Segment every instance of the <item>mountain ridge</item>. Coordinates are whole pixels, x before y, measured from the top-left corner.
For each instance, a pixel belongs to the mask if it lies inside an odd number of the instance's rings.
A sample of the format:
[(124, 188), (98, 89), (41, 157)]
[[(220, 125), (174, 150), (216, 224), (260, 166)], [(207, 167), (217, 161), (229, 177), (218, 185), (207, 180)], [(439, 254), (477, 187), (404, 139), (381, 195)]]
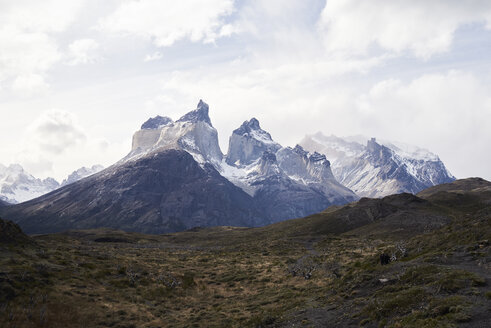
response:
[[(298, 145), (293, 148), (280, 146), (268, 132), (263, 130), (255, 117), (245, 122), (230, 135), (228, 153), (224, 156), (218, 144), (218, 133), (211, 123), (208, 105), (201, 99), (196, 108), (183, 115), (176, 121), (164, 116), (156, 116), (144, 122), (139, 130), (134, 133), (131, 152), (109, 168), (29, 202), (2, 210), (31, 233), (106, 227), (133, 231), (159, 233), (172, 232), (191, 228), (221, 225), (258, 226), (317, 213), (332, 205), (343, 205), (360, 199), (354, 192), (337, 181), (331, 168), (331, 162), (326, 155), (316, 151), (309, 151)], [(368, 141), (366, 148), (359, 147), (366, 156), (356, 161), (368, 161), (378, 168), (377, 174), (393, 179), (401, 176), (406, 177), (408, 173), (394, 161), (394, 151), (372, 139)], [(419, 191), (417, 185), (412, 192)]]
[(313, 135), (307, 135), (299, 144), (312, 151), (317, 151), (326, 155), (331, 160), (334, 174), (341, 183), (352, 190), (360, 196), (371, 197), (382, 197), (393, 193), (404, 192), (416, 193), (432, 185), (450, 182), (455, 180), (438, 156), (426, 150), (412, 146), (385, 141), (379, 142), (374, 138), (369, 139), (361, 136), (342, 138), (334, 136), (327, 137), (319, 132)]

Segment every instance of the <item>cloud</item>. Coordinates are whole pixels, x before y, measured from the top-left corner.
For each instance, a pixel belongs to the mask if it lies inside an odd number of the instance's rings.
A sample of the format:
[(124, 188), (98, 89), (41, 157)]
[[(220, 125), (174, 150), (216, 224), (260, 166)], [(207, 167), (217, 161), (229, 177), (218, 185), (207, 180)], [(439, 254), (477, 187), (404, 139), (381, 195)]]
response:
[(96, 62), (99, 58), (97, 52), (99, 48), (99, 44), (95, 40), (91, 39), (81, 39), (73, 41), (69, 46), (67, 55), (68, 59), (68, 64), (71, 65), (88, 64)]
[(29, 146), (34, 146), (34, 148), (38, 148), (48, 153), (56, 155), (63, 154), (68, 148), (84, 142), (87, 137), (76, 121), (76, 117), (68, 112), (56, 109), (45, 112), (32, 123), (28, 128), (28, 140)]
[(17, 94), (23, 97), (31, 97), (39, 95), (45, 93), (49, 89), (49, 85), (45, 81), (44, 77), (40, 75), (36, 74), (28, 74), (24, 75), (20, 75), (16, 77), (12, 85), (12, 90)]
[(105, 138), (94, 134), (80, 123), (76, 115), (68, 111), (55, 109), (43, 112), (27, 124), (24, 134), (20, 136), (16, 149), (9, 149), (9, 151), (15, 153), (12, 157), (12, 162), (21, 164), (26, 170), (35, 176), (44, 178), (50, 176), (60, 181), (73, 171), (83, 166), (91, 166), (95, 164), (100, 164), (107, 166), (113, 164), (115, 159), (119, 159), (130, 150), (126, 141), (109, 143)]
[(193, 42), (214, 42), (221, 34), (222, 28), (227, 25), (224, 20), (234, 10), (234, 2), (230, 0), (212, 0), (208, 1), (192, 0), (173, 1), (169, 0), (164, 1), (156, 0), (142, 0), (140, 1), (125, 1), (110, 15), (102, 20), (100, 25), (103, 30), (124, 35), (132, 35), (149, 39), (158, 47), (169, 46), (182, 39), (188, 39)]
[(426, 59), (436, 54), (448, 51), (450, 49), (455, 31), (463, 25), (473, 23), (485, 23), (487, 28), (491, 28), (491, 2), (484, 0), (461, 1), (455, 0), (416, 0), (412, 1), (400, 0), (379, 0), (367, 1), (345, 0), (328, 0), (324, 8), (318, 24), (320, 29), (325, 35), (325, 44), (330, 52), (341, 52), (347, 54), (363, 54), (369, 51), (371, 47), (376, 45), (387, 51), (399, 54), (408, 51), (418, 57)]
[(161, 52), (155, 52), (152, 54), (150, 54), (146, 56), (145, 55), (144, 62), (148, 62), (158, 60), (162, 58), (163, 56)]
[(55, 35), (66, 29), (73, 21), (81, 5), (80, 1), (51, 0), (45, 1), (31, 1), (21, 0), (12, 2), (2, 1), (0, 15), (0, 42), (1, 46), (0, 57), (0, 81), (14, 80), (14, 89), (28, 85), (31, 90), (38, 85), (41, 91), (47, 87), (43, 74), (62, 58), (62, 54), (59, 49)]
[(396, 79), (388, 79), (375, 84), (368, 92), (356, 99), (355, 105), (357, 113), (356, 118), (364, 134), (419, 145), (434, 151), (442, 158), (452, 172), (459, 177), (473, 176), (478, 172), (485, 172), (487, 178), (491, 177), (491, 172), (487, 164), (491, 159), (491, 155), (486, 151), (491, 143), (491, 135), (488, 130), (491, 125), (491, 87), (472, 74), (460, 71), (451, 71), (440, 74), (426, 74), (407, 83)]
[[(253, 58), (236, 61), (227, 65), (205, 67), (184, 71), (178, 71), (162, 76), (162, 92), (147, 102), (147, 107), (160, 109), (159, 113), (176, 117), (191, 109), (201, 96), (211, 107), (210, 115), (219, 132), (220, 142), (225, 152), (229, 135), (245, 120), (255, 116), (267, 126), (275, 139), (284, 144), (293, 145), (301, 140), (304, 134), (314, 129), (326, 128), (326, 122), (336, 122), (328, 116), (335, 116), (338, 126), (342, 126), (344, 122), (340, 122), (338, 111), (346, 104), (350, 103), (355, 96), (336, 83), (340, 76), (351, 73), (358, 77), (360, 72), (365, 72), (382, 62), (383, 58), (375, 58), (368, 60), (338, 60), (282, 62), (274, 66), (267, 66)], [(284, 126), (294, 126), (294, 129), (285, 129)]]
[[(467, 72), (454, 70), (432, 74), (424, 74), (409, 81), (393, 78), (382, 80), (372, 84), (339, 84), (336, 75), (328, 76), (332, 70), (328, 63), (318, 64), (253, 69), (241, 62), (220, 70), (212, 68), (186, 72), (176, 72), (164, 77), (162, 93), (147, 105), (160, 109), (156, 113), (178, 117), (192, 108), (195, 102), (201, 97), (210, 104), (210, 116), (219, 133), (220, 143), (225, 153), (231, 132), (245, 120), (255, 116), (261, 121), (262, 126), (270, 132), (274, 139), (285, 145), (293, 146), (306, 134), (321, 131), (328, 135), (333, 134), (341, 136), (363, 134), (369, 136), (412, 144), (429, 149), (439, 155), (453, 174), (459, 177), (482, 175), (491, 179), (491, 172), (487, 163), (491, 162), (491, 154), (485, 151), (491, 143), (489, 128), (491, 124), (491, 87), (481, 78)], [(358, 71), (360, 66), (352, 64), (351, 70)]]

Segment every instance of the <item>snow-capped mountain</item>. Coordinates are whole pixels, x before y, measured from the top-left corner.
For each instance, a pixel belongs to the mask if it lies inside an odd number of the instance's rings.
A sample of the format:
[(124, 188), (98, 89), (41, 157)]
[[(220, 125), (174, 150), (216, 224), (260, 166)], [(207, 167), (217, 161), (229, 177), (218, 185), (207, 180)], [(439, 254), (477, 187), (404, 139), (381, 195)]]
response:
[(69, 184), (91, 175), (103, 169), (102, 165), (95, 165), (89, 168), (83, 167), (73, 172), (60, 184), (53, 178), (49, 177), (44, 179), (40, 179), (35, 177), (24, 169), (20, 164), (12, 164), (8, 166), (0, 164), (0, 199), (12, 204), (16, 204), (36, 198), (55, 190), (62, 186)]
[(354, 191), (360, 196), (369, 197), (381, 197), (396, 193), (407, 192), (416, 193), (428, 187), (455, 180), (438, 156), (424, 149), (404, 144), (385, 141), (378, 141), (373, 138), (369, 139), (361, 136), (342, 138), (334, 136), (326, 136), (319, 132), (313, 135), (308, 135), (299, 143), (306, 149), (324, 154), (331, 161), (333, 174), (340, 183)]
[(96, 174), (63, 187), (49, 194), (19, 205), (3, 208), (1, 214), (18, 222), (26, 232), (50, 232), (71, 229), (80, 229), (104, 227), (151, 233), (159, 233), (185, 230), (193, 227), (225, 225), (242, 226), (256, 226), (270, 223), (267, 217), (258, 211), (256, 203), (252, 197), (220, 174), (215, 167), (221, 167), (223, 156), (218, 145), (217, 134), (208, 115), (208, 105), (200, 101), (197, 108), (175, 121), (168, 118), (159, 117), (148, 120), (134, 135), (132, 149), (127, 156), (112, 166)]
[(73, 229), (105, 227), (153, 233), (159, 233), (183, 230), (198, 226), (232, 225), (237, 226), (257, 226), (291, 218), (300, 217), (320, 211), (332, 204), (341, 204), (357, 199), (355, 194), (335, 181), (328, 159), (318, 153), (308, 153), (299, 146), (294, 148), (284, 147), (275, 142), (267, 132), (261, 129), (256, 118), (245, 122), (231, 135), (228, 155), (224, 157), (218, 143), (218, 135), (210, 120), (208, 105), (201, 100), (197, 107), (176, 121), (167, 117), (159, 116), (147, 120), (134, 135), (131, 152), (114, 165), (91, 176), (62, 187), (46, 195), (19, 205), (9, 206), (0, 210), (6, 217), (16, 220), (25, 231), (41, 233)]
[(200, 165), (208, 164), (214, 167), (219, 173), (251, 196), (270, 220), (277, 221), (307, 215), (321, 210), (332, 204), (341, 204), (358, 199), (354, 193), (337, 182), (332, 174), (329, 163), (324, 156), (317, 153), (310, 154), (298, 146), (294, 149), (283, 147), (272, 139), (271, 135), (262, 129), (258, 120), (254, 118), (245, 122), (235, 130), (230, 138), (228, 153), (224, 158), (219, 146), (217, 130), (212, 126), (209, 116), (209, 106), (200, 99), (197, 108), (174, 122), (171, 118), (159, 116), (147, 120), (134, 135), (131, 152), (122, 162), (134, 160), (169, 149), (183, 150), (191, 154)]
[[(83, 229), (105, 227), (150, 233), (159, 233), (179, 231), (198, 226), (232, 225), (237, 226), (257, 226), (316, 213), (333, 204), (343, 204), (356, 200), (360, 196), (380, 196), (404, 191), (417, 192), (427, 186), (454, 180), (437, 156), (421, 149), (393, 143), (379, 143), (374, 139), (346, 138), (326, 137), (321, 134), (306, 137), (300, 144), (292, 148), (279, 145), (254, 117), (235, 130), (229, 140), (229, 150), (224, 156), (218, 144), (218, 134), (210, 119), (208, 105), (200, 100), (196, 108), (175, 121), (168, 117), (158, 116), (147, 120), (133, 136), (132, 148), (128, 155), (110, 167), (85, 178), (66, 185), (48, 194), (24, 203), (0, 208), (0, 214), (17, 222), (29, 233), (55, 232), (70, 229)], [(82, 170), (71, 175), (74, 180), (90, 170)]]
[(38, 197), (51, 191), (59, 187), (59, 183), (55, 179), (51, 178), (42, 179), (36, 178), (24, 170), (22, 166), (18, 164), (13, 164), (6, 166), (0, 164), (0, 198), (10, 203), (17, 203), (29, 200)]
[(310, 154), (298, 145), (294, 148), (283, 147), (272, 139), (271, 135), (262, 129), (258, 120), (253, 118), (234, 130), (229, 140), (229, 149), (221, 168), (221, 173), (231, 181), (254, 197), (264, 212), (269, 214), (274, 221), (303, 216), (319, 211), (333, 204), (343, 204), (358, 199), (353, 192), (336, 181), (331, 171), (330, 164), (326, 157), (316, 152)]
[(65, 179), (63, 181), (60, 186), (64, 186), (67, 185), (94, 174), (99, 172), (104, 169), (104, 166), (96, 164), (91, 167), (83, 167), (73, 172)]
[(146, 156), (151, 153), (171, 149), (184, 150), (191, 154), (198, 163), (209, 163), (218, 168), (221, 164), (223, 156), (218, 143), (218, 134), (216, 130), (212, 125), (209, 116), (209, 106), (201, 100), (200, 100), (196, 109), (188, 113), (175, 122), (171, 118), (158, 116), (148, 120), (142, 125), (141, 129), (134, 134), (131, 151), (122, 161), (134, 160)]

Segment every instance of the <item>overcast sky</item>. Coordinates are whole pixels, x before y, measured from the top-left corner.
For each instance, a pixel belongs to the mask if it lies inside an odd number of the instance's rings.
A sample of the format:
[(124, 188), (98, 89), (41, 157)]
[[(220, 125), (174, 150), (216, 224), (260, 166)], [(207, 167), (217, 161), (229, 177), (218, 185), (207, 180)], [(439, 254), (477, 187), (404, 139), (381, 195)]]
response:
[(209, 104), (211, 120), (218, 131), (222, 150), (226, 152), (230, 133), (245, 120), (255, 116), (280, 144), (294, 146), (304, 135), (319, 131), (340, 136), (363, 135), (413, 144), (431, 150), (438, 155), (456, 177), (481, 176), (491, 181), (491, 16), (490, 0), (327, 0), (178, 0), (103, 1), (93, 0), (0, 0), (0, 164), (19, 163), (35, 176), (61, 179), (77, 168), (98, 163), (108, 166), (130, 152), (132, 135), (147, 118), (158, 114), (177, 118), (195, 107), (200, 97)]

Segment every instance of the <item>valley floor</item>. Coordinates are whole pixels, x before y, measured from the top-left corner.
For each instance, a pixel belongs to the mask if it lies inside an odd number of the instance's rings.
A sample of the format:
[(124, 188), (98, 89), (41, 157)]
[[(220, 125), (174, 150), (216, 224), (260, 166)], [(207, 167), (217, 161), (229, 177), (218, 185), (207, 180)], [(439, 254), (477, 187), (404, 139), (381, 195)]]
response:
[[(324, 235), (295, 233), (295, 231), (268, 227), (252, 229), (226, 228), (197, 229), (176, 234), (156, 236), (105, 230), (77, 231), (61, 234), (34, 236), (33, 242), (0, 245), (0, 327), (327, 327), (454, 327), (491, 327), (491, 311), (490, 271), (491, 255), (489, 240), (491, 229), (489, 214), (479, 218), (461, 216), (443, 228), (403, 239), (350, 233)], [(380, 265), (379, 254), (395, 254), (398, 259), (387, 265)]]

